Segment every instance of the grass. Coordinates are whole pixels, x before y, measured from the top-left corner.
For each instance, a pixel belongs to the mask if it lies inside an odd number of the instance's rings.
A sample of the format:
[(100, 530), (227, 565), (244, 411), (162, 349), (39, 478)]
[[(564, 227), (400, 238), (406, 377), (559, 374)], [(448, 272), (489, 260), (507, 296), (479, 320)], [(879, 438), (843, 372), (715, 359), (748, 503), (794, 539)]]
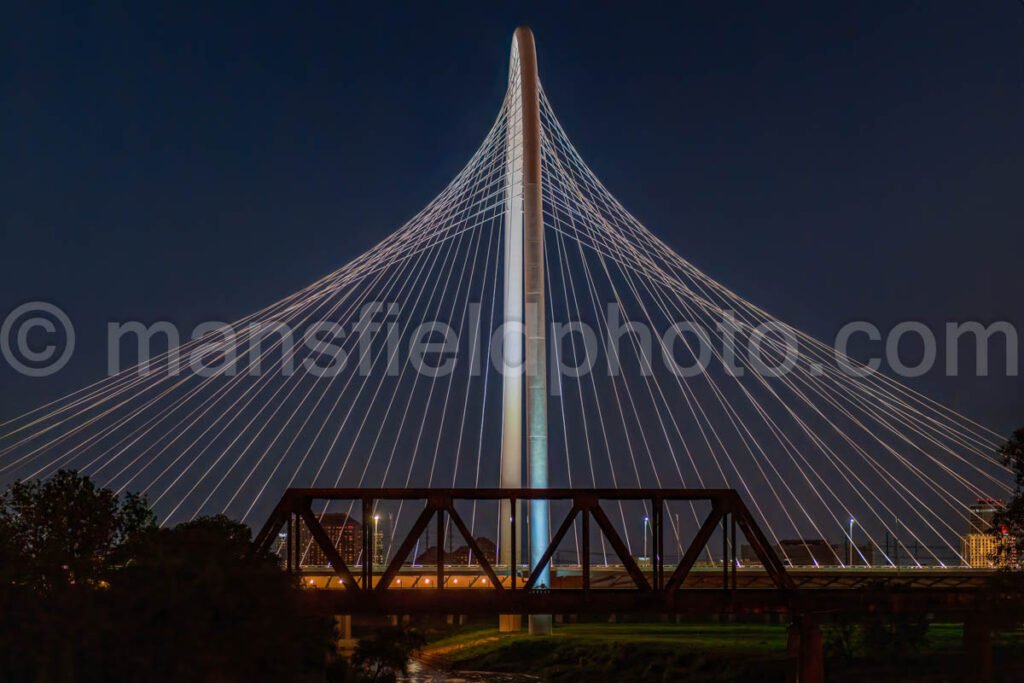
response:
[[(433, 660), (464, 671), (490, 671), (531, 674), (551, 683), (598, 682), (631, 683), (669, 681), (780, 681), (785, 679), (787, 630), (783, 625), (714, 623), (588, 623), (556, 626), (553, 636), (536, 637), (525, 634), (500, 634), (493, 627), (465, 626), (434, 634), (425, 654)], [(827, 661), (829, 680), (845, 681), (876, 680), (958, 680), (954, 672), (962, 667), (962, 627), (958, 624), (930, 624), (923, 649), (893, 667), (869, 661)], [(994, 640), (998, 672), (1002, 661), (1014, 669), (1024, 645), (1024, 632), (996, 633)]]
[(551, 637), (535, 637), (524, 634), (500, 634), (492, 628), (468, 629), (433, 642), (425, 654), (445, 661), (455, 668), (533, 674), (553, 683), (611, 680), (621, 683), (636, 681), (720, 680), (724, 677), (746, 681), (779, 680), (783, 673), (786, 633), (782, 626), (723, 624), (600, 624), (559, 625)]

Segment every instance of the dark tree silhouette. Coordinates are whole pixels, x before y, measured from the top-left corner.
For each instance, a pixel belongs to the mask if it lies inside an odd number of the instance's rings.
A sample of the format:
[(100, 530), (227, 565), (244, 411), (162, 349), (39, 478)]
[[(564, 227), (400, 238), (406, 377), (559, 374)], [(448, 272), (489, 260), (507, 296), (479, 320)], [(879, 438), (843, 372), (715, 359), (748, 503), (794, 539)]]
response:
[(248, 527), (223, 517), (206, 518), (160, 530), (143, 498), (132, 495), (118, 496), (74, 472), (60, 472), (45, 481), (19, 482), (0, 495), (0, 681), (209, 681), (302, 680), (315, 671), (321, 680), (333, 629), (332, 621), (303, 615), (304, 596), (295, 579), (281, 569), (275, 556), (251, 554)]
[(145, 534), (133, 551), (133, 558), (113, 578), (110, 593), (113, 618), (119, 629), (123, 650), (114, 657), (108, 669), (123, 672), (122, 680), (178, 681), (187, 680), (289, 680), (324, 667), (324, 658), (333, 630), (333, 622), (302, 615), (301, 593), (296, 579), (281, 570), (275, 555), (252, 556), (249, 527), (219, 515), (179, 525), (171, 529), (154, 529)]
[(997, 458), (1015, 473), (1015, 492), (1013, 497), (1003, 509), (996, 514), (991, 532), (1005, 540), (1000, 551), (1007, 555), (1007, 559), (1018, 565), (1024, 556), (1024, 427), (1015, 431), (1009, 440), (997, 450)]
[(132, 539), (153, 526), (153, 517), (141, 497), (129, 495), (120, 498), (72, 471), (62, 471), (44, 481), (17, 482), (0, 495), (0, 573), (3, 579), (0, 597), (0, 678), (15, 680), (75, 680), (87, 677), (89, 652), (102, 650), (102, 631), (105, 620), (99, 593), (104, 591), (115, 568)]
[(8, 569), (13, 581), (39, 592), (60, 591), (71, 585), (92, 584), (106, 580), (126, 546), (136, 536), (154, 525), (155, 518), (141, 497), (130, 493), (120, 498), (108, 489), (98, 488), (89, 479), (71, 471), (61, 471), (49, 479), (15, 483), (0, 496), (0, 533), (13, 551)]

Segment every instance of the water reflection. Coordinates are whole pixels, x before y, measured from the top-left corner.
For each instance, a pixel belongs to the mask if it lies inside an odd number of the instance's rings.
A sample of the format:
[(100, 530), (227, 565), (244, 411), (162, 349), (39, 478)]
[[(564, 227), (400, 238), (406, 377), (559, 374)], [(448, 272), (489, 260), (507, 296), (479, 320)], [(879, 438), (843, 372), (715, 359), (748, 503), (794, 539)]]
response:
[(399, 680), (408, 683), (536, 683), (536, 677), (522, 675), (487, 672), (446, 672), (434, 669), (418, 661), (410, 662), (409, 677), (400, 678)]

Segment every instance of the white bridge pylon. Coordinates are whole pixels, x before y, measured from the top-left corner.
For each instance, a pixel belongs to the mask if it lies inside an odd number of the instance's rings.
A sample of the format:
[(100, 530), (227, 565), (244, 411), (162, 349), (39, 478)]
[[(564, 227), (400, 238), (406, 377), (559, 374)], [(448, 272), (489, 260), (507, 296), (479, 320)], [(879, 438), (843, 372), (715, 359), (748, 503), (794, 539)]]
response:
[[(522, 446), (523, 380), (525, 374), (525, 394), (528, 488), (548, 488), (548, 442), (546, 334), (544, 263), (544, 229), (542, 197), (540, 90), (534, 38), (529, 28), (521, 27), (515, 31), (510, 56), (508, 94), (505, 101), (507, 125), (505, 156), (505, 291), (504, 302), (505, 344), (502, 405), (503, 423), (501, 458), (501, 487), (517, 488), (522, 486), (523, 450)], [(532, 500), (529, 505), (529, 546), (530, 566), (538, 566), (550, 539), (550, 514), (548, 501)], [(511, 510), (508, 502), (503, 502), (500, 514), (502, 522), (500, 538), (501, 561), (508, 566), (519, 563), (511, 551)], [(531, 632), (550, 632), (550, 617), (537, 616), (530, 619)], [(550, 586), (550, 570), (545, 567), (537, 585)], [(525, 337), (525, 360), (522, 345)]]

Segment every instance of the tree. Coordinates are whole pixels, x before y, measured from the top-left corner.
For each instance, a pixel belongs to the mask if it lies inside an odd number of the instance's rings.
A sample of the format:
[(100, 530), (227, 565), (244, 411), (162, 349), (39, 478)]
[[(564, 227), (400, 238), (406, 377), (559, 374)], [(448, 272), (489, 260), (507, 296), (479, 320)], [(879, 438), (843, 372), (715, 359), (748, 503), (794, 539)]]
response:
[(155, 520), (144, 499), (134, 494), (119, 497), (110, 490), (96, 487), (92, 481), (74, 471), (62, 470), (49, 479), (14, 483), (0, 498), (0, 547), (10, 555), (5, 571), (12, 582), (29, 587), (39, 593), (58, 591), (74, 585), (94, 585), (107, 579), (111, 570), (123, 558), (125, 546), (144, 531), (153, 527)]
[(117, 625), (119, 647), (107, 670), (121, 674), (112, 679), (162, 681), (201, 680), (292, 680), (309, 671), (323, 671), (325, 654), (333, 634), (333, 621), (303, 615), (303, 596), (296, 579), (281, 570), (276, 556), (252, 554), (249, 527), (219, 515), (181, 524), (171, 529), (153, 529), (139, 539), (130, 562), (116, 572), (111, 581), (110, 597), (113, 622)]
[(425, 638), (416, 630), (396, 626), (378, 629), (372, 636), (360, 639), (352, 656), (352, 666), (359, 674), (357, 680), (369, 683), (394, 683), (399, 673), (404, 675), (408, 673), (408, 663), (411, 656), (426, 644)]
[(1024, 557), (1024, 427), (1015, 431), (1009, 440), (998, 449), (997, 456), (1001, 463), (1011, 469), (1015, 476), (1015, 490), (1013, 498), (995, 517), (992, 532), (1002, 539), (1000, 550), (1006, 562), (1019, 565), (1020, 559)]
[(294, 578), (282, 570), (276, 556), (252, 553), (249, 527), (221, 516), (199, 519), (168, 529), (158, 528), (144, 498), (130, 494), (121, 497), (74, 472), (60, 472), (45, 481), (18, 482), (0, 496), (0, 680), (87, 681), (214, 681), (295, 680), (317, 671), (323, 678), (325, 656), (333, 631), (333, 621), (304, 615), (305, 596)]
[(154, 526), (154, 518), (142, 498), (130, 494), (121, 498), (73, 471), (61, 471), (48, 479), (16, 483), (0, 495), (0, 618), (0, 671), (10, 680), (31, 679), (75, 680), (89, 667), (86, 652), (98, 648), (105, 619), (98, 599), (131, 541)]

